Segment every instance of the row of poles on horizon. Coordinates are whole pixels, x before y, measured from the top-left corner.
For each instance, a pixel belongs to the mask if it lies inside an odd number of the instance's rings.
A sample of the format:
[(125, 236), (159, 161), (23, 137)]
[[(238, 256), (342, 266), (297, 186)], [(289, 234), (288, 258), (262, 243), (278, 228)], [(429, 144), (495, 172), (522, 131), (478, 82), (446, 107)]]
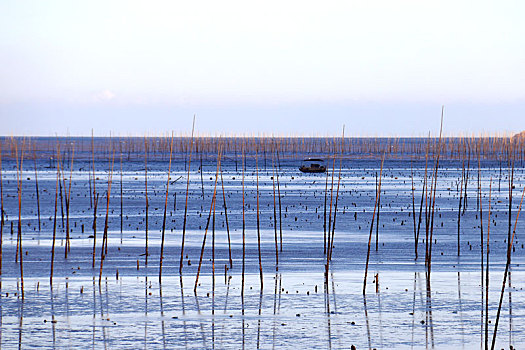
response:
[[(224, 154), (234, 158), (237, 164), (238, 154), (244, 149), (245, 155), (253, 157), (257, 150), (266, 164), (269, 153), (278, 151), (282, 158), (293, 159), (305, 154), (314, 154), (339, 155), (349, 159), (377, 159), (384, 155), (391, 159), (423, 159), (428, 156), (435, 158), (439, 152), (441, 159), (462, 160), (465, 153), (479, 154), (481, 159), (503, 161), (510, 146), (515, 153), (514, 158), (522, 163), (525, 158), (525, 138), (518, 134), (513, 137), (493, 135), (480, 136), (436, 137), (427, 136), (414, 138), (404, 137), (367, 137), (258, 137), (254, 136), (226, 137), (187, 136), (181, 135), (175, 137), (172, 133), (161, 136), (125, 137), (94, 138), (98, 141), (94, 145), (88, 138), (64, 137), (59, 139), (34, 137), (30, 139), (26, 158), (31, 157), (53, 160), (57, 145), (61, 142), (61, 149), (65, 152), (71, 153), (74, 146), (77, 159), (90, 159), (93, 153), (97, 159), (107, 161), (116, 150), (128, 161), (142, 161), (146, 150), (151, 160), (167, 160), (171, 151), (177, 155), (182, 155), (187, 164), (187, 158), (191, 152), (198, 153), (200, 157), (213, 158), (217, 155), (219, 146)], [(4, 158), (16, 159), (16, 149), (22, 137), (0, 137), (5, 149)], [(142, 139), (148, 139), (147, 145)]]

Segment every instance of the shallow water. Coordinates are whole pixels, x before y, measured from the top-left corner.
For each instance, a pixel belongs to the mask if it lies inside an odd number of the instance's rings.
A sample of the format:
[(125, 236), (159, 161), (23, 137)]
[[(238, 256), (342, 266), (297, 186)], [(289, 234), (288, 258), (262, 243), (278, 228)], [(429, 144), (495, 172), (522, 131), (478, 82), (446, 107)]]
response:
[[(90, 203), (89, 161), (74, 161), (70, 206), (71, 250), (65, 259), (66, 208), (58, 201), (53, 282), (50, 286), (51, 255), (55, 204), (56, 169), (46, 161), (37, 161), (41, 224), (38, 229), (35, 174), (31, 160), (24, 163), (22, 194), (22, 238), (24, 278), (24, 299), (21, 295), (20, 265), (14, 261), (17, 241), (18, 201), (14, 161), (3, 161), (4, 210), (8, 216), (3, 228), (3, 257), (1, 295), (1, 347), (48, 348), (256, 348), (349, 348), (352, 344), (359, 348), (476, 348), (482, 345), (482, 301), (479, 218), (477, 196), (477, 167), (470, 169), (466, 210), (461, 217), (460, 258), (457, 254), (457, 225), (461, 163), (444, 160), (438, 173), (430, 290), (425, 272), (425, 234), (424, 209), (418, 248), (419, 258), (415, 260), (412, 209), (411, 166), (414, 172), (414, 200), (418, 217), (425, 162), (419, 161), (386, 160), (383, 172), (377, 251), (374, 227), (365, 298), (362, 293), (369, 234), (375, 198), (375, 181), (381, 162), (372, 160), (344, 160), (339, 192), (333, 256), (327, 280), (324, 274), (324, 213), (326, 174), (299, 174), (295, 160), (283, 160), (278, 171), (281, 198), (282, 247), (276, 272), (275, 236), (280, 237), (278, 206), (274, 221), (273, 164), (259, 161), (259, 193), (261, 254), (264, 282), (261, 289), (257, 235), (255, 160), (248, 159), (245, 181), (246, 238), (245, 291), (242, 299), (242, 216), (241, 167), (230, 158), (222, 162), (233, 267), (224, 272), (230, 260), (220, 175), (218, 180), (214, 233), (210, 219), (197, 294), (193, 294), (200, 254), (214, 189), (216, 161), (205, 159), (201, 177), (199, 161), (192, 162), (183, 269), (178, 275), (187, 177), (182, 154), (172, 166), (168, 198), (162, 284), (159, 283), (159, 258), (168, 166), (167, 161), (148, 161), (148, 262), (146, 256), (144, 162), (122, 162), (122, 228), (121, 223), (121, 176), (119, 156), (115, 160), (108, 215), (108, 252), (100, 275), (101, 246), (106, 210), (109, 162), (96, 162), (96, 189), (99, 194), (95, 262), (93, 269), (93, 207)], [(485, 236), (487, 227), (489, 182), (492, 176), (490, 247), (489, 337), (493, 331), (506, 258), (508, 219), (508, 169), (499, 170), (499, 163), (484, 161), (480, 170)], [(512, 257), (511, 274), (505, 291), (496, 347), (525, 346), (524, 251), (521, 238), (525, 222), (519, 218)], [(524, 183), (523, 168), (515, 168), (512, 220), (514, 224)], [(65, 163), (63, 187), (68, 187), (69, 163)], [(212, 244), (215, 239), (215, 280), (212, 268)], [(335, 205), (338, 170), (335, 171), (333, 201)], [(329, 206), (331, 181), (329, 177), (327, 201)]]

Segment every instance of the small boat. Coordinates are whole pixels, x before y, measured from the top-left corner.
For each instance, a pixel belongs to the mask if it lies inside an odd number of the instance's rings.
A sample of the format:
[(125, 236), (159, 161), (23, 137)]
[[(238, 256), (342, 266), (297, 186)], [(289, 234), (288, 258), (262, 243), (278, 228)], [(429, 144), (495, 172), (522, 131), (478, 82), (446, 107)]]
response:
[(323, 173), (326, 171), (326, 167), (323, 160), (318, 158), (308, 158), (303, 160), (303, 164), (299, 167), (299, 170), (304, 173)]

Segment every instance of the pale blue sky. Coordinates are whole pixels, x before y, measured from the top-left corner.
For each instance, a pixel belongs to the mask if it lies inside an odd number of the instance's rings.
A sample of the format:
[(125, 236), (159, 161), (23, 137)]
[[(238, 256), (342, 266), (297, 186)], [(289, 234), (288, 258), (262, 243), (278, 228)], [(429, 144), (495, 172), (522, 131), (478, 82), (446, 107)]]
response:
[(37, 1), (3, 0), (0, 4), (0, 134), (50, 135), (59, 134), (89, 135), (92, 127), (100, 135), (157, 133), (169, 130), (189, 132), (193, 114), (197, 114), (197, 127), (200, 133), (215, 134), (224, 133), (320, 135), (337, 134), (345, 123), (348, 135), (423, 135), (438, 128), (441, 105), (445, 104), (445, 129), (448, 134), (491, 132), (514, 132), (525, 128), (525, 9), (524, 1), (346, 1), (342, 2), (274, 1)]

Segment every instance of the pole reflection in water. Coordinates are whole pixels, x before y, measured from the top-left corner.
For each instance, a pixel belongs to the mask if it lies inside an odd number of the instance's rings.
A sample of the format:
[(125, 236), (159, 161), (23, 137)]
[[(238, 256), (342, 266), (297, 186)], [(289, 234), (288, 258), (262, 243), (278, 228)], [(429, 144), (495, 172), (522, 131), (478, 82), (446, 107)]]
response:
[(335, 289), (335, 285), (333, 272), (331, 272), (331, 277), (332, 283), (331, 281), (332, 287), (332, 292), (334, 308), (334, 312), (337, 314), (336, 294)]
[(260, 347), (260, 339), (261, 319), (262, 311), (263, 291), (263, 286), (261, 282), (261, 287), (259, 297), (258, 317), (257, 339), (257, 349), (261, 348)]
[(327, 279), (328, 277), (325, 278), (324, 289), (324, 294), (325, 310), (327, 326), (327, 343), (328, 349), (332, 349), (331, 338), (331, 327), (330, 312), (331, 314), (330, 306), (330, 302), (329, 287)]
[[(213, 203), (212, 226), (212, 311), (211, 309), (212, 315), (212, 349), (215, 349), (215, 198), (215, 192), (214, 194)], [(215, 180), (217, 183), (217, 175)], [(220, 164), (218, 167), (220, 168)]]
[[(335, 288), (334, 275), (332, 271), (331, 273), (331, 277), (332, 283), (331, 281), (332, 287), (332, 294), (334, 309), (332, 313), (337, 317), (338, 313), (337, 309), (336, 294)], [(337, 338), (336, 338), (339, 342), (340, 338), (339, 327), (338, 329), (336, 326), (335, 330), (337, 334)], [(340, 343), (339, 345), (339, 349), (341, 347)]]
[[(109, 301), (108, 280), (107, 275), (105, 278), (105, 289), (106, 309), (106, 321), (110, 322), (109, 311), (110, 305), (111, 305)], [(108, 346), (110, 343), (110, 326), (107, 325), (105, 328), (107, 328), (107, 340)]]
[(371, 335), (369, 319), (368, 314), (367, 303), (366, 298), (366, 294), (367, 293), (363, 294), (363, 305), (365, 317), (366, 328), (367, 332), (368, 348), (371, 349), (372, 349), (371, 340)]
[(55, 348), (56, 344), (56, 331), (55, 326), (56, 322), (55, 318), (54, 301), (54, 297), (53, 286), (54, 285), (50, 284), (50, 296), (51, 312), (51, 316), (52, 336), (52, 340), (53, 348)]
[[(228, 301), (229, 297), (229, 293), (231, 276), (227, 276), (227, 265), (225, 265), (225, 280), (226, 286), (225, 301), (224, 305), (223, 314), (226, 315), (227, 313)], [(220, 343), (222, 343), (222, 340), (226, 324), (224, 323), (226, 322), (222, 322)]]
[(426, 309), (425, 307), (426, 315), (425, 329), (426, 335), (426, 345), (428, 349), (429, 342), (428, 337), (430, 332), (430, 344), (433, 349), (435, 345), (434, 341), (433, 317), (432, 316), (432, 305), (431, 286), (430, 282), (428, 278), (428, 272), (427, 274), (427, 280), (426, 287), (427, 285), (426, 294)]
[(99, 297), (100, 311), (100, 326), (102, 330), (104, 348), (107, 349), (107, 345), (106, 328), (104, 324), (104, 318), (105, 320), (104, 313), (104, 305), (102, 297), (102, 285), (98, 284)]
[(148, 277), (146, 273), (144, 284), (144, 349), (148, 348), (147, 347), (147, 336), (148, 316)]
[[(244, 314), (245, 316), (244, 298), (244, 294), (241, 289), (241, 311), (242, 329), (242, 349), (244, 350), (245, 348), (245, 319)], [(243, 281), (244, 283), (244, 280)]]
[[(457, 277), (458, 297), (459, 315), (460, 327), (461, 339), (462, 347), (464, 348), (465, 341), (464, 339), (464, 335), (463, 314), (462, 304), (461, 283), (461, 276), (459, 270), (457, 273)], [(481, 332), (482, 338), (482, 342), (483, 340), (483, 332)], [(483, 294), (483, 289), (482, 292)], [(482, 322), (483, 324), (483, 319)]]
[(379, 287), (379, 274), (376, 274), (376, 280), (377, 294), (376, 292), (377, 298), (378, 307), (379, 325), (379, 347), (383, 349), (383, 335), (382, 316), (381, 297), (381, 293)]
[(188, 345), (187, 338), (187, 331), (186, 316), (184, 294), (183, 279), (182, 275), (179, 275), (179, 280), (181, 295), (181, 304), (183, 320), (183, 333), (184, 345), (186, 349)]
[(282, 276), (283, 275), (279, 274), (279, 278), (278, 295), (278, 302), (277, 313), (280, 314), (281, 301), (282, 287)]
[(417, 277), (417, 273), (414, 273), (413, 295), (412, 302), (412, 310), (411, 314), (412, 318), (411, 329), (411, 349), (413, 349), (414, 345), (414, 333), (415, 315), (415, 311), (416, 295)]
[(225, 315), (227, 312), (228, 301), (229, 295), (230, 286), (231, 276), (228, 276), (227, 281), (227, 285), (225, 297), (224, 312)]
[[(481, 296), (480, 309), (480, 341), (481, 347), (483, 347), (484, 341), (483, 337), (485, 332), (484, 329), (485, 325), (484, 321), (485, 317), (484, 312), (485, 311), (483, 306), (485, 301), (485, 281), (483, 277), (483, 272), (484, 268), (482, 267), (481, 277), (480, 292)], [(458, 272), (458, 296), (460, 297), (459, 291), (460, 281), (460, 272)], [(460, 310), (461, 308), (461, 299), (459, 298)], [(462, 335), (462, 340), (464, 339), (463, 336), (463, 332)]]
[(212, 349), (215, 349), (215, 281), (214, 276), (213, 274), (212, 281), (212, 294), (211, 313), (211, 327), (212, 345)]
[(508, 289), (509, 309), (509, 349), (511, 345), (513, 345), (513, 325), (512, 304), (512, 291), (511, 272), (511, 268), (509, 265), (508, 280)]
[(277, 316), (276, 318), (277, 312), (277, 300), (278, 290), (277, 292), (278, 284), (278, 273), (276, 273), (274, 279), (274, 285), (273, 306), (273, 317), (272, 338), (272, 347), (274, 350), (275, 346), (276, 328)]
[(95, 278), (93, 275), (92, 286), (92, 304), (93, 308), (92, 321), (92, 349), (95, 349), (96, 333), (96, 313), (97, 315), (96, 306), (97, 302), (96, 301), (95, 281)]
[(71, 333), (70, 321), (69, 304), (69, 285), (68, 278), (66, 278), (65, 290), (65, 294), (66, 314), (66, 322), (68, 331), (67, 334), (69, 344), (68, 347), (71, 347), (71, 342), (70, 344), (71, 338)]
[(197, 293), (195, 289), (194, 297), (195, 299), (195, 304), (196, 304), (199, 321), (200, 324), (201, 336), (204, 348), (208, 348), (206, 340), (206, 336), (205, 334), (204, 327), (201, 316), (201, 311), (199, 303), (199, 298)]
[[(19, 349), (22, 349), (22, 341), (23, 327), (24, 307), (24, 297), (20, 298), (22, 299), (19, 299), (20, 306), (19, 321), (19, 328), (18, 345)], [(54, 328), (54, 324), (53, 322), (53, 326)]]
[[(0, 273), (0, 349), (2, 345), (3, 326), (3, 302), (2, 283), (2, 278)], [(0, 240), (1, 238), (1, 233), (0, 235)]]
[(163, 303), (162, 284), (159, 279), (159, 299), (160, 307), (161, 325), (161, 329), (162, 339), (163, 349), (167, 348), (166, 347), (165, 328), (164, 310)]

